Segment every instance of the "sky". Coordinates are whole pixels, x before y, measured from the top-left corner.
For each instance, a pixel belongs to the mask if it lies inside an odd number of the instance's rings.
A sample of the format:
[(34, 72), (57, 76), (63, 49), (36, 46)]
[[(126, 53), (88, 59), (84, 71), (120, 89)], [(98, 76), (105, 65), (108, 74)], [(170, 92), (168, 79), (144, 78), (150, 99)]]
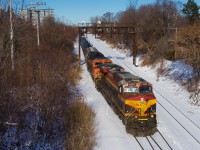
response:
[[(117, 12), (126, 10), (130, 2), (130, 0), (40, 0), (38, 1), (46, 2), (46, 5), (51, 8), (54, 9), (55, 15), (58, 19), (59, 18), (66, 23), (75, 24), (81, 23), (82, 21), (89, 22), (91, 17), (100, 16), (107, 12), (117, 13)], [(155, 2), (157, 0), (131, 0), (133, 1), (137, 1), (136, 6), (138, 7), (145, 4), (151, 4)], [(188, 1), (186, 0), (173, 0), (177, 2), (185, 3)], [(200, 4), (200, 0), (194, 0), (199, 4)]]

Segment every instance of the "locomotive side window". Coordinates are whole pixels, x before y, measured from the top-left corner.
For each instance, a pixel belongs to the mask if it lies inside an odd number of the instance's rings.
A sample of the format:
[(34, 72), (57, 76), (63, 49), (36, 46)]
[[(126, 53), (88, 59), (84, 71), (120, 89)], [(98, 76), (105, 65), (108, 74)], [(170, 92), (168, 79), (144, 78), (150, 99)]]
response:
[(135, 88), (131, 87), (133, 88), (127, 87), (125, 87), (124, 90), (125, 93), (137, 93), (138, 92), (138, 88), (137, 88), (133, 87)]
[(144, 86), (140, 87), (140, 92), (143, 93), (148, 92), (152, 92), (152, 87), (148, 86)]

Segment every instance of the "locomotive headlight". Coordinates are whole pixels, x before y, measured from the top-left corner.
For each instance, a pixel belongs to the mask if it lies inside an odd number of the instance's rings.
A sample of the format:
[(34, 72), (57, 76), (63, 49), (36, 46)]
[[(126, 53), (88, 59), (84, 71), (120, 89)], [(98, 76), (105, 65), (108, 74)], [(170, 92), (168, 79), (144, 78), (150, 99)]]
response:
[(142, 103), (144, 103), (144, 98), (141, 98), (140, 101)]
[(151, 115), (152, 119), (154, 116), (155, 115)]
[(135, 116), (135, 118), (138, 118), (138, 116)]

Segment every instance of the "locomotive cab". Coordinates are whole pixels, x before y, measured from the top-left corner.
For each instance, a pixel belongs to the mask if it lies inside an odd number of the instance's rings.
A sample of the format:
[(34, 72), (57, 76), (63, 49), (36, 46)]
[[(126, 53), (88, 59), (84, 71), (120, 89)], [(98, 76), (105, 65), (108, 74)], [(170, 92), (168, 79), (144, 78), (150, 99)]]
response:
[(143, 132), (148, 130), (152, 128), (153, 129), (155, 130), (157, 122), (156, 117), (156, 99), (152, 91), (152, 86), (151, 84), (147, 82), (131, 81), (132, 80), (127, 81), (124, 79), (118, 83), (119, 86), (118, 91), (118, 95), (119, 99), (123, 99), (125, 105), (124, 106), (123, 110), (122, 110), (125, 117), (125, 122), (126, 126), (137, 129), (141, 130)]

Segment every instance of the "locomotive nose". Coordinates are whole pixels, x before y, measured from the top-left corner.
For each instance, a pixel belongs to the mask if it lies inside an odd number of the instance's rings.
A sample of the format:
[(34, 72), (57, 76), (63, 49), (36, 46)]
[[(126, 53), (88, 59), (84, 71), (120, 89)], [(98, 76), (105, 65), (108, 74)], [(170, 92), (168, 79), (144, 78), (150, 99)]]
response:
[[(134, 114), (138, 116), (138, 120), (140, 116), (150, 117), (148, 116), (153, 115), (156, 113), (156, 101), (155, 97), (151, 96), (147, 96), (143, 95), (144, 96), (140, 96), (129, 98), (126, 100), (126, 105), (128, 105), (129, 110), (133, 109), (135, 110)], [(148, 120), (148, 118), (146, 119), (145, 118), (141, 118), (142, 120), (145, 119), (144, 120)]]

